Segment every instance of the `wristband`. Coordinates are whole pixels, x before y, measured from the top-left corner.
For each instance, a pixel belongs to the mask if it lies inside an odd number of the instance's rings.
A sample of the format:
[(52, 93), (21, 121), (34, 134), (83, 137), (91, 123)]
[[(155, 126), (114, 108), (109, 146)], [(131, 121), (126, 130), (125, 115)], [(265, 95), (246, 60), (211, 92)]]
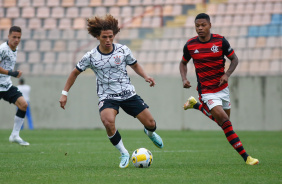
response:
[(63, 90), (62, 93), (62, 95), (68, 96), (68, 92)]
[(17, 77), (19, 74), (19, 73), (20, 72), (16, 71), (9, 70), (8, 73), (9, 76)]

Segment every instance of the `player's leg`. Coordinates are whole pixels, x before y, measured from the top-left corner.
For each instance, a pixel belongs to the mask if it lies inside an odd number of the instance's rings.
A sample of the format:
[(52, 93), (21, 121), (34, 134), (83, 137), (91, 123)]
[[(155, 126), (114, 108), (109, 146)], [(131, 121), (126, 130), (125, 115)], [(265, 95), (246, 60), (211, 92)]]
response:
[(144, 131), (153, 142), (158, 148), (163, 148), (164, 145), (162, 140), (160, 136), (155, 132), (156, 128), (156, 123), (153, 117), (148, 109), (146, 108), (135, 117), (144, 125)]
[(23, 125), (26, 113), (26, 108), (27, 110), (28, 105), (23, 96), (21, 96), (17, 98), (17, 99), (14, 103), (18, 108), (16, 114), (14, 118), (14, 126), (11, 134), (9, 138), (9, 141), (12, 142), (18, 143), (18, 144), (27, 146), (29, 143), (23, 140), (19, 135), (22, 125)]
[(183, 107), (184, 109), (185, 110), (193, 108), (198, 110), (202, 112), (205, 115), (212, 120), (216, 122), (216, 120), (211, 114), (207, 106), (203, 103), (198, 102), (192, 95), (191, 98), (190, 96), (186, 102)]
[(32, 116), (31, 115), (30, 105), (28, 102), (28, 106), (26, 111), (26, 115), (28, 122), (29, 129), (32, 130), (34, 129), (33, 124)]
[(115, 124), (115, 119), (118, 112), (118, 109), (110, 108), (106, 108), (107, 106), (111, 107), (111, 103), (105, 103), (104, 105), (104, 109), (101, 109), (100, 107), (100, 117), (103, 124), (105, 126), (108, 137), (112, 144), (120, 151), (121, 155), (121, 161), (119, 166), (120, 168), (124, 168), (128, 167), (129, 163), (130, 156), (122, 141), (121, 136), (118, 130), (116, 129)]
[(144, 131), (153, 142), (158, 148), (162, 148), (163, 146), (163, 142), (160, 136), (155, 132), (156, 128), (156, 123), (149, 110), (148, 111), (149, 106), (145, 103), (141, 97), (137, 95), (134, 95), (134, 96), (122, 102), (120, 106), (126, 113), (132, 116), (137, 118), (144, 126)]
[(258, 164), (259, 162), (258, 160), (253, 158), (248, 155), (243, 146), (238, 136), (233, 129), (233, 127), (231, 121), (229, 120), (230, 114), (230, 109), (226, 109), (224, 110), (221, 105), (220, 107), (219, 105), (214, 107), (210, 111), (212, 115), (217, 120), (218, 124), (222, 129), (223, 130), (228, 141), (233, 147), (242, 157), (247, 164), (252, 165)]

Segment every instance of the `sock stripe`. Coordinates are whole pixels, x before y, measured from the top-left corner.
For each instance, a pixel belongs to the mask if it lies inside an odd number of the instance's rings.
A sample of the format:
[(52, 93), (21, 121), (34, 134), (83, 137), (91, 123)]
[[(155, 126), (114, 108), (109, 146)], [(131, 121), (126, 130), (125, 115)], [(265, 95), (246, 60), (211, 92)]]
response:
[(248, 155), (245, 150), (238, 136), (234, 131), (232, 125), (232, 123), (228, 120), (226, 121), (225, 121), (221, 127), (223, 130), (225, 134), (227, 139), (232, 146), (242, 157), (246, 162), (246, 158), (247, 160)]
[(233, 125), (231, 123), (228, 119), (227, 121), (224, 122), (222, 126), (221, 126), (223, 130), (228, 127)]
[(227, 140), (231, 143), (232, 140), (239, 137), (237, 135), (234, 131), (234, 133), (227, 137)]
[(245, 149), (244, 149), (238, 153), (241, 155), (243, 154), (246, 153)]
[(230, 132), (234, 132), (235, 133), (233, 130), (233, 128), (234, 127), (230, 126), (224, 129), (224, 133), (226, 134)]
[(241, 147), (242, 147), (242, 145), (241, 141), (239, 141), (232, 145), (234, 148), (235, 149), (238, 151), (237, 149)]

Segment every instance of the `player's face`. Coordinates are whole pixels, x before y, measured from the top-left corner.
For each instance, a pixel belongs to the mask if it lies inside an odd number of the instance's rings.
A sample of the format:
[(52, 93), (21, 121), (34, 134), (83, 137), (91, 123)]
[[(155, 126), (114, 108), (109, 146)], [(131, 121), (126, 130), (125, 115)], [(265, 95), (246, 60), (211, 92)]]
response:
[(102, 49), (103, 50), (108, 51), (112, 51), (113, 47), (112, 45), (113, 43), (114, 37), (115, 37), (112, 30), (103, 30), (98, 38), (98, 39), (100, 42), (100, 46)]
[(198, 19), (195, 21), (195, 25), (196, 31), (199, 37), (204, 38), (210, 35), (210, 32), (211, 24), (208, 20), (204, 19)]
[(21, 33), (19, 32), (13, 32), (15, 31), (11, 32), (12, 33), (8, 35), (8, 41), (9, 47), (13, 50), (15, 50), (19, 43), (20, 43), (21, 39)]

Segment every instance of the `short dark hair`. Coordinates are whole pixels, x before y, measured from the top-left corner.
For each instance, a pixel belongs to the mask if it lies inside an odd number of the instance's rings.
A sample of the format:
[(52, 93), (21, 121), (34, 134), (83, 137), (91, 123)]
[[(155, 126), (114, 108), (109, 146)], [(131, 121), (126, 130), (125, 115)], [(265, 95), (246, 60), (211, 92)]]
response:
[(202, 13), (201, 13), (197, 15), (195, 19), (195, 21), (198, 19), (205, 19), (209, 22), (210, 22), (210, 18), (208, 14)]
[(10, 34), (13, 32), (20, 32), (21, 34), (21, 28), (18, 26), (12, 26), (9, 31), (9, 35)]

